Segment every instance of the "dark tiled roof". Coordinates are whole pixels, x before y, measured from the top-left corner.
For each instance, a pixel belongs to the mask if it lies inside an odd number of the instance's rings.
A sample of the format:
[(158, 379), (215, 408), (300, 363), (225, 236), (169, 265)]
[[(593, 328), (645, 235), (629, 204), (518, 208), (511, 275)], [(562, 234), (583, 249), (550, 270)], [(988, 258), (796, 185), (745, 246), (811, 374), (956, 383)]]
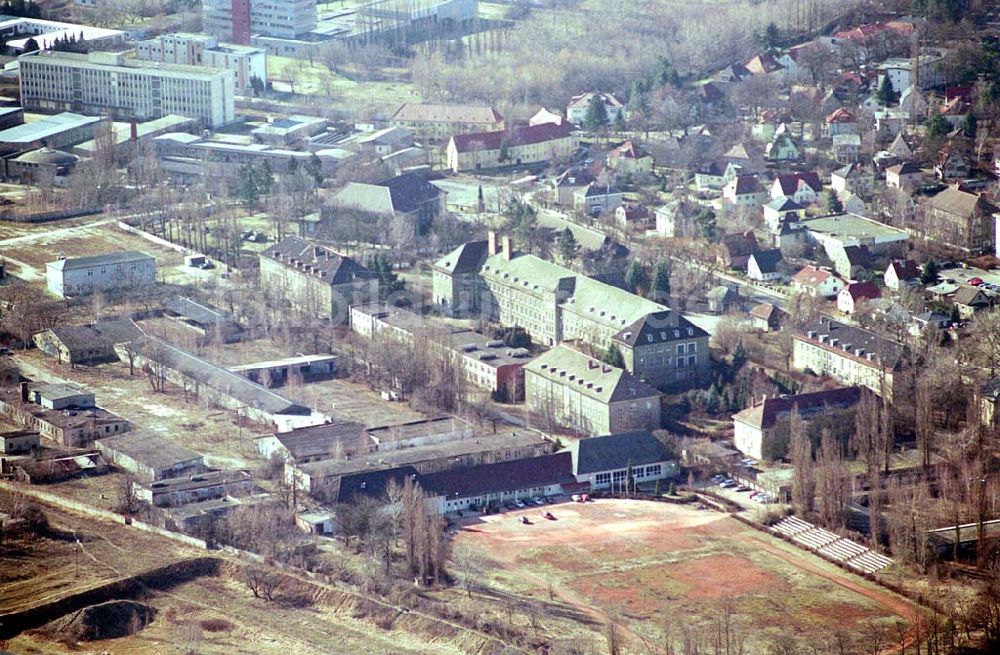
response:
[(752, 175), (740, 175), (735, 178), (734, 195), (742, 195), (754, 193), (758, 193), (760, 188), (756, 177)]
[(360, 280), (376, 279), (377, 275), (349, 257), (342, 256), (326, 246), (316, 245), (298, 237), (289, 236), (262, 252), (261, 256), (277, 261), (290, 268), (297, 268), (293, 260), (301, 265), (304, 271), (311, 271), (313, 275), (321, 277), (332, 285), (345, 284)]
[(853, 300), (864, 299), (876, 299), (882, 297), (878, 287), (872, 282), (863, 281), (861, 282), (851, 282), (841, 290), (841, 293), (849, 295)]
[(406, 173), (377, 183), (377, 186), (385, 187), (389, 189), (394, 211), (408, 213), (416, 210), (421, 206), (429, 202), (436, 201), (444, 192), (417, 173)]
[(860, 398), (860, 387), (846, 387), (836, 389), (776, 398), (770, 398), (750, 408), (744, 410), (734, 415), (734, 419), (761, 429), (768, 429), (774, 426), (779, 418), (795, 409), (804, 414), (822, 410), (828, 407), (847, 407), (856, 403)]
[(104, 321), (86, 326), (59, 326), (51, 328), (52, 333), (69, 351), (88, 350), (99, 348), (112, 348), (114, 344), (127, 342), (141, 337), (143, 333), (130, 319)]
[[(615, 335), (614, 340), (636, 347), (654, 343), (661, 343), (707, 337), (708, 333), (691, 323), (686, 318), (679, 316), (668, 310), (663, 312), (655, 312), (642, 317)], [(673, 325), (674, 318), (678, 324)]]
[(755, 237), (752, 232), (737, 233), (724, 235), (722, 239), (722, 245), (728, 252), (731, 257), (744, 256), (750, 255), (758, 250), (758, 245)]
[(393, 481), (402, 487), (407, 477), (419, 482), (419, 475), (413, 466), (403, 466), (394, 468), (345, 475), (340, 478), (337, 502), (349, 502), (357, 496), (365, 495), (377, 498), (383, 496), (388, 485)]
[[(896, 368), (904, 352), (904, 348), (902, 344), (879, 335), (872, 331), (835, 321), (824, 316), (803, 326), (801, 334), (795, 334), (794, 338), (812, 343), (830, 351), (835, 351), (842, 356), (856, 360), (868, 362), (870, 366), (876, 366), (881, 363), (884, 367), (891, 370)], [(831, 345), (831, 339), (837, 339), (837, 345)], [(860, 356), (855, 353), (858, 349), (864, 350)], [(820, 337), (826, 335), (825, 341), (821, 342)], [(870, 354), (873, 359), (867, 359)]]
[(421, 476), (420, 481), (422, 487), (433, 495), (462, 498), (476, 495), (515, 491), (557, 484), (566, 484), (575, 482), (572, 469), (572, 459), (569, 451), (531, 458), (465, 467), (432, 473)]
[(905, 260), (894, 260), (888, 265), (894, 272), (898, 280), (910, 280), (918, 278), (921, 272), (914, 261), (907, 259)]
[(649, 432), (641, 430), (594, 437), (577, 441), (570, 448), (574, 458), (574, 471), (576, 475), (612, 470), (625, 469), (630, 465), (637, 466), (666, 461), (670, 459), (670, 454), (664, 445)]
[(435, 265), (454, 274), (476, 273), (480, 270), (488, 255), (488, 242), (484, 240), (465, 243), (437, 261)]
[(757, 266), (761, 273), (773, 273), (777, 271), (777, 265), (783, 258), (780, 249), (772, 249), (768, 250), (760, 251), (751, 254), (751, 258), (757, 263)]
[(813, 191), (818, 192), (822, 190), (822, 183), (818, 175), (815, 171), (803, 173), (795, 173), (780, 175), (775, 179), (780, 187), (783, 195), (788, 196), (794, 195), (803, 183), (809, 186)]
[(868, 267), (871, 260), (871, 252), (867, 245), (850, 245), (842, 247), (848, 262), (852, 266)]

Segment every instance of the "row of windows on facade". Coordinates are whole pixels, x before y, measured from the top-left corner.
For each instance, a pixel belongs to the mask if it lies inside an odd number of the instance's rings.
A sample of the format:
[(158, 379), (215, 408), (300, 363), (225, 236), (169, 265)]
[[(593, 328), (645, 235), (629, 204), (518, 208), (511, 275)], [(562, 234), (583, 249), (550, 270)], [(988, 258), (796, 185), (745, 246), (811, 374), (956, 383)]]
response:
[[(600, 485), (612, 483), (625, 482), (628, 474), (628, 469), (615, 470), (617, 471), (596, 474), (595, 479), (595, 484)], [(645, 467), (634, 467), (632, 473), (633, 477), (637, 480), (652, 477), (657, 477), (662, 475), (662, 464), (646, 465)]]

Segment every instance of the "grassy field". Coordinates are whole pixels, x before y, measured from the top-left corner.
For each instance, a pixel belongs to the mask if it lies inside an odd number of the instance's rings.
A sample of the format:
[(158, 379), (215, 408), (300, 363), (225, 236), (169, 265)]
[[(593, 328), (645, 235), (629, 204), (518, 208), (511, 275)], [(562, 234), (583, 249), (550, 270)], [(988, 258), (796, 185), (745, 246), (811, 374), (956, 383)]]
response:
[[(352, 601), (353, 597), (328, 588), (291, 586), (291, 591), (308, 594), (308, 602), (294, 605), (255, 598), (243, 582), (239, 568), (226, 566), (219, 577), (201, 577), (164, 589), (151, 590), (141, 601), (158, 610), (155, 619), (143, 631), (126, 638), (71, 644), (59, 642), (60, 634), (43, 628), (30, 630), (2, 643), (3, 650), (23, 654), (62, 654), (67, 652), (112, 653), (116, 655), (179, 655), (196, 652), (202, 655), (226, 655), (248, 653), (264, 655), (395, 654), (438, 653), (445, 655), (469, 652), (464, 646), (474, 642), (476, 637), (411, 617), (398, 617), (391, 629), (378, 628)], [(85, 517), (43, 505), (54, 533), (33, 542), (7, 541), (0, 557), (0, 613), (35, 606), (41, 602), (188, 558), (205, 556), (205, 552), (121, 524)], [(81, 546), (77, 547), (73, 534), (80, 538)]]
[[(875, 621), (892, 634), (906, 628), (913, 617), (907, 601), (785, 543), (762, 534), (722, 514), (684, 506), (627, 501), (600, 500), (588, 505), (566, 504), (553, 507), (557, 521), (538, 519), (538, 509), (493, 516), (465, 527), (456, 539), (483, 547), (497, 566), (489, 583), (516, 593), (555, 597), (582, 610), (619, 613), (633, 641), (658, 640), (664, 615), (670, 616), (673, 623), (706, 628), (730, 606), (736, 624), (746, 637), (747, 653), (764, 652), (775, 637), (826, 639), (841, 630), (859, 631), (861, 622)], [(532, 516), (533, 525), (522, 525), (517, 519), (522, 512)]]
[[(44, 510), (52, 527), (50, 534), (33, 541), (7, 542), (0, 556), (0, 614), (30, 607), (45, 601), (126, 576), (138, 574), (147, 570), (202, 553), (144, 532), (128, 528), (124, 525), (101, 521), (45, 506)], [(114, 495), (109, 485), (106, 490), (109, 495)], [(74, 535), (79, 538), (80, 546), (75, 542)], [(111, 483), (105, 478), (106, 486)]]

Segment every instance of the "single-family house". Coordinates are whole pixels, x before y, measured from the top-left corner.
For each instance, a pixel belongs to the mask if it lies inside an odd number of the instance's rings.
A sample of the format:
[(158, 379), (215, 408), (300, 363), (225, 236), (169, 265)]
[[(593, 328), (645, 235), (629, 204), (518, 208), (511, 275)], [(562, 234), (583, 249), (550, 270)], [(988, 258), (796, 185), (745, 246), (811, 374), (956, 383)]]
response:
[(856, 162), (860, 158), (861, 142), (861, 138), (859, 135), (850, 133), (840, 133), (832, 137), (832, 141), (831, 152), (834, 160), (841, 163), (847, 163)]
[(846, 279), (855, 279), (863, 272), (870, 268), (872, 261), (872, 253), (867, 245), (852, 244), (848, 245), (838, 244), (825, 249), (833, 264), (837, 273)]
[(920, 119), (926, 116), (929, 107), (926, 97), (915, 86), (911, 85), (904, 90), (900, 95), (899, 102), (899, 109), (904, 112), (912, 119)]
[(756, 55), (743, 64), (743, 68), (748, 71), (751, 75), (756, 76), (760, 75), (767, 76), (775, 74), (782, 74), (784, 70), (783, 66), (776, 61), (774, 57), (766, 53), (762, 53)]
[(652, 172), (654, 163), (653, 156), (630, 140), (628, 140), (608, 153), (607, 158), (608, 166), (623, 175), (631, 175), (648, 174)]
[(807, 206), (815, 203), (822, 191), (822, 183), (818, 174), (814, 171), (782, 174), (775, 179), (770, 188), (770, 195), (772, 199), (784, 197), (790, 198), (800, 205)]
[(903, 161), (908, 161), (914, 156), (915, 152), (904, 133), (900, 132), (893, 140), (887, 149), (890, 154), (894, 155)]
[(877, 286), (871, 282), (863, 281), (861, 282), (850, 282), (837, 294), (837, 304), (838, 310), (851, 316), (859, 310), (862, 303), (876, 299), (882, 296)]
[(752, 328), (767, 332), (776, 330), (780, 328), (781, 311), (778, 307), (771, 303), (761, 303), (754, 306), (750, 312), (750, 320)]
[(856, 116), (850, 111), (844, 108), (838, 108), (826, 117), (824, 124), (824, 132), (827, 137), (832, 138), (838, 135), (851, 134), (858, 134), (858, 121)]
[(553, 183), (554, 199), (555, 204), (561, 206), (574, 206), (574, 194), (579, 190), (585, 188), (597, 179), (594, 174), (586, 168), (581, 167), (568, 169), (554, 179)]
[(569, 122), (578, 126), (583, 125), (592, 99), (595, 95), (599, 95), (605, 110), (608, 124), (614, 124), (624, 118), (625, 104), (613, 94), (602, 92), (598, 94), (588, 92), (573, 97), (566, 106), (566, 116)]
[(959, 317), (963, 320), (968, 320), (972, 318), (976, 312), (989, 308), (992, 304), (992, 300), (983, 290), (978, 287), (966, 285), (962, 285), (951, 297), (952, 302), (958, 311)]
[(910, 162), (904, 162), (886, 168), (886, 186), (908, 192), (910, 192), (917, 188), (922, 182), (924, 176), (923, 172), (919, 166)]
[(750, 255), (758, 251), (758, 243), (752, 231), (740, 233), (727, 234), (722, 237), (719, 259), (719, 264), (730, 270), (746, 270)]
[(723, 198), (730, 205), (736, 207), (758, 207), (766, 201), (767, 191), (761, 187), (755, 175), (744, 175), (740, 174), (723, 188)]
[(831, 271), (808, 264), (792, 277), (792, 285), (795, 291), (817, 297), (830, 298), (837, 296), (846, 284), (835, 274)]
[(751, 280), (762, 281), (771, 281), (780, 280), (783, 276), (778, 264), (782, 261), (782, 255), (780, 249), (771, 249), (754, 252), (749, 256), (747, 268), (747, 275)]
[(609, 212), (613, 212), (622, 205), (624, 198), (622, 190), (615, 186), (608, 184), (600, 184), (593, 182), (583, 188), (577, 190), (574, 194), (574, 208), (591, 216), (598, 216)]
[(739, 306), (740, 298), (739, 292), (729, 286), (723, 285), (719, 285), (708, 291), (706, 295), (709, 311), (718, 314), (723, 314)]
[(927, 334), (929, 330), (935, 330), (942, 331), (947, 329), (952, 325), (951, 317), (943, 313), (929, 310), (912, 316), (909, 331), (911, 335), (920, 337)]
[(699, 205), (683, 200), (677, 200), (656, 208), (654, 212), (656, 233), (664, 237), (673, 238), (687, 236), (691, 234), (694, 228), (694, 218), (703, 208)]
[(963, 150), (954, 140), (945, 145), (938, 154), (934, 169), (936, 176), (940, 179), (963, 179), (969, 177), (971, 169), (970, 159)]
[(795, 141), (787, 131), (779, 131), (765, 147), (765, 158), (771, 161), (794, 161), (799, 159), (801, 154), (798, 146)]
[(959, 128), (970, 111), (970, 105), (960, 96), (954, 96), (945, 102), (939, 109), (940, 115), (950, 124), (953, 129)]
[(656, 219), (645, 207), (629, 204), (625, 204), (618, 206), (615, 210), (615, 221), (619, 228), (632, 231), (645, 231), (655, 226)]
[(744, 169), (744, 165), (730, 161), (728, 162), (720, 160), (710, 163), (699, 168), (695, 175), (695, 181), (697, 190), (702, 192), (709, 191), (718, 191), (722, 190), (724, 186), (736, 178)]
[(831, 175), (831, 185), (834, 190), (838, 192), (848, 192), (862, 196), (866, 195), (872, 191), (873, 185), (873, 176), (870, 170), (856, 163), (852, 163), (835, 170)]
[(897, 259), (890, 262), (885, 271), (883, 277), (884, 283), (887, 288), (894, 291), (900, 291), (905, 287), (914, 285), (919, 281), (920, 275), (920, 271), (916, 263), (908, 259)]
[(781, 226), (787, 223), (793, 223), (798, 221), (805, 216), (806, 211), (806, 207), (798, 203), (794, 200), (786, 196), (782, 196), (772, 200), (763, 206), (763, 210), (764, 220), (769, 229), (776, 232), (780, 230)]

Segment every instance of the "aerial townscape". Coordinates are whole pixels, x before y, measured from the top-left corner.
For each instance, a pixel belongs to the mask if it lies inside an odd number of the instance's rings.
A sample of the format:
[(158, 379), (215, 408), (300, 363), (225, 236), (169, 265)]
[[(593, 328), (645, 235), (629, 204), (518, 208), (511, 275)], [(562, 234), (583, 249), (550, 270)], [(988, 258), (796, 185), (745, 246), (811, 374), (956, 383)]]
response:
[(991, 655), (1000, 650), (1000, 1), (986, 0), (1, 0), (0, 30), (0, 655), (465, 655)]

